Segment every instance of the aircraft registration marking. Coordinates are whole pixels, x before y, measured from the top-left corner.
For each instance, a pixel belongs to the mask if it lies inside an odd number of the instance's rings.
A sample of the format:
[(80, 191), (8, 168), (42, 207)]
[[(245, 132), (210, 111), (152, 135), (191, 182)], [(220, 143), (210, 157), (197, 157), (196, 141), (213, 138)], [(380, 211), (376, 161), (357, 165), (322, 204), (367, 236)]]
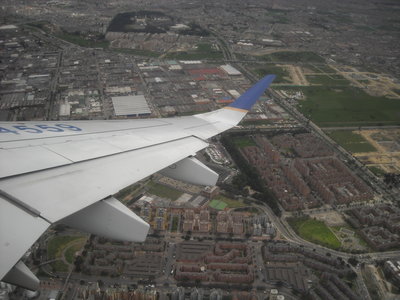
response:
[(54, 132), (75, 131), (82, 131), (82, 129), (76, 126), (65, 124), (53, 124), (52, 126), (41, 124), (37, 124), (39, 125), (30, 125), (29, 127), (24, 125), (16, 125), (12, 126), (9, 128), (4, 127), (0, 127), (0, 133), (9, 133), (16, 134), (25, 133), (40, 134), (46, 132)]

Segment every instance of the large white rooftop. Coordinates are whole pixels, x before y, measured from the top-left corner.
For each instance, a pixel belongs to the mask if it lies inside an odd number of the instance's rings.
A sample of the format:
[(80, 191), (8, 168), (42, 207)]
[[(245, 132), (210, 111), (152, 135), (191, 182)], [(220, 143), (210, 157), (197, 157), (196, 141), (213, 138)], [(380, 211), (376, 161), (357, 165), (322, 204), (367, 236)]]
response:
[(233, 75), (233, 76), (237, 75), (241, 75), (241, 72), (232, 66), (230, 65), (222, 65), (221, 68), (222, 69), (229, 75)]
[(115, 113), (116, 116), (137, 115), (146, 114), (150, 114), (151, 111), (144, 96), (142, 95), (137, 95), (133, 96), (122, 96), (112, 97), (112, 101)]

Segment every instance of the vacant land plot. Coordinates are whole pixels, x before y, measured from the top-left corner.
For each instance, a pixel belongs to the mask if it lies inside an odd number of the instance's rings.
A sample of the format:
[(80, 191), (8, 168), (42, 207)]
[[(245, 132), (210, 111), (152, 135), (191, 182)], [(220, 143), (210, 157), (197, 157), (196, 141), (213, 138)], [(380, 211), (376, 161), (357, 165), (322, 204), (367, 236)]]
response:
[(378, 150), (372, 145), (361, 135), (353, 131), (345, 130), (336, 130), (328, 132), (329, 136), (333, 139), (340, 145), (347, 150), (353, 153), (373, 152)]
[(212, 200), (209, 204), (209, 206), (213, 208), (218, 210), (222, 210), (226, 208), (229, 205), (223, 201), (219, 200)]
[(336, 249), (340, 248), (341, 244), (340, 242), (328, 227), (326, 226), (324, 222), (308, 218), (293, 218), (288, 220), (289, 224), (291, 225), (296, 232), (301, 237), (311, 242), (319, 244), (331, 248)]
[(354, 126), (373, 125), (391, 125), (400, 124), (400, 101), (397, 101), (383, 97), (378, 97), (370, 96), (359, 88), (349, 87), (342, 87), (338, 88), (319, 86), (296, 88), (302, 90), (306, 97), (306, 100), (301, 102), (298, 107), (303, 114), (319, 125), (327, 127), (332, 126), (343, 126), (350, 125)]
[(148, 192), (149, 193), (163, 198), (167, 198), (173, 200), (173, 201), (178, 199), (183, 193), (182, 192), (167, 186), (163, 185), (153, 182), (152, 182), (148, 184), (149, 189)]

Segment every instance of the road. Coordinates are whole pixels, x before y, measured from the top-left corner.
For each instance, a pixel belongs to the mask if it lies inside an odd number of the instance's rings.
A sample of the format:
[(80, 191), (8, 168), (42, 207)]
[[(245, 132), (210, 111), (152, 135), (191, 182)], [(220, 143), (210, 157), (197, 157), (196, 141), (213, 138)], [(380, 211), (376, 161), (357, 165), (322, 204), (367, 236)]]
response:
[(267, 205), (254, 205), (258, 208), (264, 212), (282, 235), (286, 239), (291, 242), (318, 250), (322, 253), (330, 253), (331, 255), (335, 255), (344, 259), (348, 259), (351, 257), (357, 257), (358, 260), (362, 262), (369, 263), (375, 260), (388, 259), (396, 259), (400, 258), (400, 251), (374, 252), (359, 254), (354, 254), (335, 250), (322, 246), (313, 243), (305, 240), (298, 236), (287, 222), (283, 219), (278, 218)]

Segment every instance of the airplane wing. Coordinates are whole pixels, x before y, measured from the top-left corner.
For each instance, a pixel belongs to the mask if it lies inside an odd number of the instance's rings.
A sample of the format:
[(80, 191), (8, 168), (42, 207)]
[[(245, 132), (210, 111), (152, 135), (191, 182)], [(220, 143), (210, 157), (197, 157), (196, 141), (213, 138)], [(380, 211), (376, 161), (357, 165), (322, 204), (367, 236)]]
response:
[(39, 281), (20, 260), (23, 255), (51, 224), (62, 223), (92, 233), (127, 241), (144, 241), (150, 226), (111, 196), (123, 188), (158, 171), (172, 177), (203, 185), (215, 185), (218, 175), (191, 156), (208, 146), (206, 139), (218, 134), (236, 125), (273, 81), (276, 76), (268, 74), (229, 106), (212, 112), (178, 118), (100, 121), (0, 122), (0, 279), (33, 290), (37, 288)]

